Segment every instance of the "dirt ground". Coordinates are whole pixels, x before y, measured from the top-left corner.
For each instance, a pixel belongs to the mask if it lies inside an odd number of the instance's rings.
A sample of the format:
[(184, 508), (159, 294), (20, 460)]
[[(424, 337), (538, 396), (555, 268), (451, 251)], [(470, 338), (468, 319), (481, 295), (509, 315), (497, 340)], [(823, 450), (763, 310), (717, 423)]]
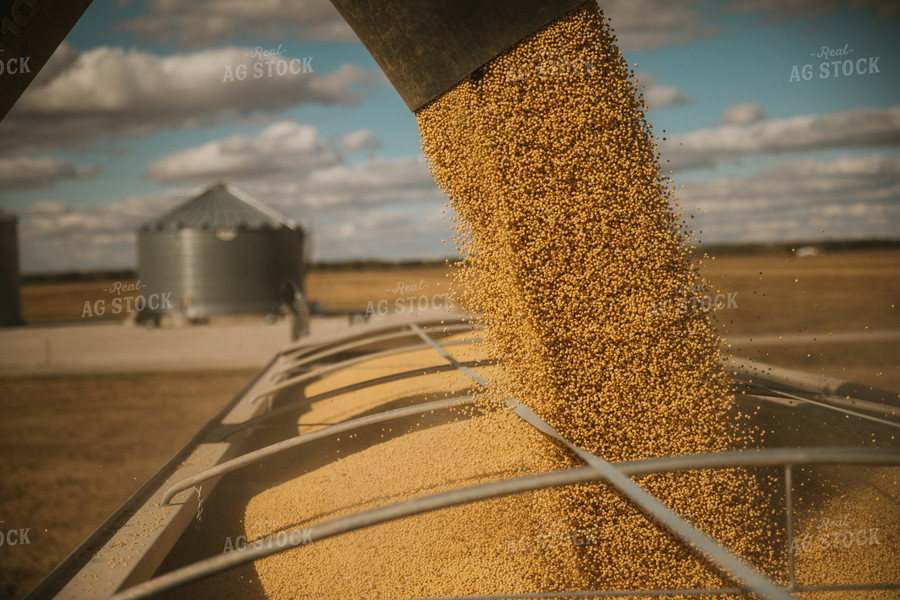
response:
[(0, 378), (0, 402), (4, 416), (0, 424), (0, 531), (27, 529), (28, 545), (0, 545), (0, 598), (21, 598), (180, 449), (256, 374), (251, 370), (173, 373)]
[(892, 390), (900, 390), (900, 256), (898, 250), (868, 250), (825, 254), (801, 259), (791, 255), (731, 257), (704, 262), (703, 269), (714, 289), (735, 293), (736, 308), (716, 312), (721, 336), (725, 337), (734, 355)]
[[(250, 365), (224, 370), (138, 372), (144, 357), (135, 351), (135, 372), (103, 372), (74, 375), (21, 374), (0, 379), (0, 531), (28, 529), (28, 545), (0, 545), (0, 598), (21, 598), (176, 452), (250, 380), (258, 369)], [(895, 307), (900, 297), (900, 250), (877, 250), (824, 254), (816, 257), (770, 256), (729, 257), (705, 262), (703, 269), (715, 288), (733, 299), (716, 315), (734, 354), (893, 390), (900, 390), (900, 318)], [(308, 297), (332, 309), (365, 310), (367, 303), (404, 296), (447, 292), (446, 267), (397, 270), (311, 273), (307, 283)], [(23, 288), (23, 313), (29, 323), (79, 320), (84, 301), (102, 298), (109, 282), (34, 285)], [(89, 338), (94, 327), (77, 326)], [(32, 335), (29, 328), (18, 328), (16, 334)], [(197, 336), (207, 335), (197, 326)]]

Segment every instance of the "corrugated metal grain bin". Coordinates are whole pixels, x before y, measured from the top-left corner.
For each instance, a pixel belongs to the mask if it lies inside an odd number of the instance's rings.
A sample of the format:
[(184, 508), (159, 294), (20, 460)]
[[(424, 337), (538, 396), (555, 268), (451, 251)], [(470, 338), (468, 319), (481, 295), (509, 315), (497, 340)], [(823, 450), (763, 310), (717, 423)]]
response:
[(7, 213), (0, 213), (0, 326), (18, 325), (23, 323), (21, 305), (18, 234), (18, 216)]
[(158, 219), (138, 228), (138, 253), (141, 294), (148, 301), (138, 320), (156, 320), (165, 315), (202, 319), (215, 315), (236, 314), (270, 314), (282, 312), (286, 291), (302, 293), (305, 266), (304, 251), (305, 233), (297, 223), (235, 189), (219, 182)]

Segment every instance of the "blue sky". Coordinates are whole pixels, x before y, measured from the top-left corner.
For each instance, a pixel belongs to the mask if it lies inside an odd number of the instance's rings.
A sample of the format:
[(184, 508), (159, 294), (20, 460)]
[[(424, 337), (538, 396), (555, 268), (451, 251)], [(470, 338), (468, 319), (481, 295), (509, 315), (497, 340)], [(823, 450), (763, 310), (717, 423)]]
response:
[[(415, 119), (358, 40), (327, 1), (139, 0), (95, 1), (30, 88), (0, 125), (0, 207), (20, 214), (21, 267), (27, 272), (136, 266), (134, 230), (221, 178), (312, 228), (315, 259), (445, 257), (454, 252), (446, 243), (452, 223), (441, 215), (442, 199), (422, 161)], [(900, 231), (900, 57), (898, 2), (871, 0), (738, 0), (716, 1), (619, 0), (601, 3), (648, 100), (654, 133), (667, 136), (662, 156), (671, 160), (680, 204), (701, 210), (696, 221), (706, 243), (896, 237)], [(310, 58), (311, 72), (226, 82), (227, 68), (256, 60), (245, 55), (256, 47), (281, 50), (281, 60)], [(821, 78), (820, 62), (853, 60), (853, 75)], [(810, 64), (810, 80), (791, 81), (792, 68)], [(817, 57), (823, 48), (846, 50), (847, 56)]]

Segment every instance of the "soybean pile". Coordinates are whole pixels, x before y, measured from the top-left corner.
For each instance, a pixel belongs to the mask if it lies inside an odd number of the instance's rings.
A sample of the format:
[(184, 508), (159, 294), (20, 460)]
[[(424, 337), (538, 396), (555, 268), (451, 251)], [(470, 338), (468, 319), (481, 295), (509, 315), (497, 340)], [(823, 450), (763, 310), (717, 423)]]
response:
[[(692, 232), (683, 230), (669, 175), (661, 172), (657, 148), (642, 100), (606, 19), (591, 2), (532, 34), (415, 113), (431, 171), (457, 216), (456, 246), (463, 257), (455, 276), (466, 309), (485, 326), (485, 352), (503, 363), (483, 401), (501, 411), (506, 396), (523, 402), (574, 444), (609, 461), (738, 449), (754, 442), (730, 411), (734, 400), (720, 363), (717, 329), (706, 311), (656, 310), (660, 306), (679, 307), (687, 294), (706, 287), (691, 259)], [(543, 494), (541, 511), (565, 519), (569, 530), (594, 530), (603, 543), (579, 548), (574, 564), (547, 569), (545, 561), (529, 575), (537, 589), (674, 589), (690, 587), (732, 587), (734, 583), (606, 487), (594, 483)], [(708, 534), (771, 576), (783, 579), (780, 515), (766, 503), (766, 482), (738, 469), (646, 476), (637, 482)], [(579, 463), (546, 441), (534, 460), (551, 458), (559, 469)]]

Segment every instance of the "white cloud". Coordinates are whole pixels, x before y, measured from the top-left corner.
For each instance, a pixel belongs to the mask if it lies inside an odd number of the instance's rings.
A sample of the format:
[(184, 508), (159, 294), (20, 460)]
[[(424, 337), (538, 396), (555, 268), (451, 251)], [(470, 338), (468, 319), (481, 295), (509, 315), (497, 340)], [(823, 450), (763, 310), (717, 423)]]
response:
[[(442, 218), (442, 196), (425, 170), (423, 180), (417, 159), (409, 158), (322, 169), (313, 187), (303, 182), (254, 180), (238, 187), (252, 196), (311, 228), (316, 260), (327, 260), (370, 256), (393, 259), (448, 256), (453, 253), (453, 248), (440, 240), (450, 240), (451, 220)], [(22, 267), (25, 272), (102, 268), (134, 267), (137, 263), (135, 230), (200, 192), (197, 187), (183, 187), (158, 193), (133, 196), (109, 205), (75, 207), (56, 200), (39, 201), (21, 213), (19, 226), (22, 243)]]
[(369, 151), (379, 149), (381, 144), (376, 140), (372, 131), (365, 129), (361, 129), (345, 134), (341, 139), (342, 145), (346, 151), (351, 152), (364, 149)]
[(798, 17), (808, 17), (832, 14), (840, 10), (843, 4), (842, 0), (730, 0), (726, 7), (727, 12), (740, 13), (750, 13), (763, 14), (774, 20), (783, 20)]
[(674, 86), (654, 86), (647, 90), (644, 95), (645, 102), (650, 109), (661, 108), (668, 106), (687, 104), (689, 101)]
[(434, 183), (427, 167), (417, 156), (387, 160), (371, 157), (359, 163), (347, 163), (336, 145), (347, 149), (372, 147), (376, 142), (368, 130), (353, 131), (334, 142), (324, 140), (314, 127), (283, 120), (268, 127), (255, 136), (231, 136), (160, 158), (148, 168), (147, 176), (154, 179), (206, 184), (219, 177), (224, 177), (254, 197), (302, 223), (313, 226), (313, 242), (317, 259), (335, 259), (368, 256), (390, 258), (441, 257), (453, 252), (439, 240), (449, 238), (450, 222), (442, 220), (443, 195)]
[[(73, 56), (72, 48), (63, 44), (47, 63), (53, 76), (28, 89), (0, 125), (0, 131), (5, 141), (0, 153), (18, 153), (56, 147), (95, 138), (145, 135), (164, 128), (179, 129), (213, 124), (225, 116), (248, 115), (255, 113), (275, 113), (290, 107), (307, 104), (353, 106), (359, 101), (360, 86), (371, 86), (376, 78), (358, 67), (347, 64), (328, 74), (315, 73), (315, 56), (311, 64), (314, 72), (268, 76), (266, 69), (258, 79), (252, 65), (259, 59), (248, 56), (248, 49), (233, 47), (162, 57), (141, 51), (102, 46)], [(224, 81), (227, 67), (234, 67), (246, 64), (247, 76), (243, 81)], [(303, 58), (284, 55), (280, 59)]]
[[(179, 0), (157, 0), (150, 3), (149, 14), (118, 25), (114, 30), (134, 32), (141, 39), (165, 42), (175, 39), (182, 48), (197, 48), (230, 39), (239, 31), (249, 32), (254, 36), (277, 44), (289, 40), (306, 40), (332, 42), (355, 42), (359, 39), (328, 0), (296, 0), (292, 2), (277, 0), (259, 0), (251, 3), (240, 0)], [(696, 39), (716, 35), (719, 29), (705, 23), (699, 0), (691, 0), (675, 3), (665, 0), (610, 0), (602, 3), (603, 12), (611, 19), (623, 50), (656, 49), (671, 45), (685, 45)]]
[(196, 190), (181, 188), (157, 193), (133, 196), (111, 204), (74, 207), (57, 200), (46, 200), (35, 203), (20, 213), (21, 265), (24, 272), (38, 272), (101, 268), (134, 267), (137, 262), (134, 230), (139, 226), (161, 215), (192, 195)]
[(755, 123), (763, 120), (765, 116), (762, 107), (757, 103), (745, 103), (728, 107), (723, 112), (723, 117), (722, 122), (726, 125), (745, 125)]
[(339, 164), (313, 172), (303, 184), (304, 196), (303, 202), (306, 206), (325, 207), (333, 207), (363, 204), (383, 204), (402, 201), (413, 203), (426, 199), (436, 200), (442, 198), (442, 194), (434, 183), (426, 164), (419, 162), (417, 158), (401, 158), (392, 160), (373, 159), (357, 164)]
[[(239, 0), (156, 0), (149, 3), (149, 13), (116, 26), (113, 30), (134, 32), (139, 39), (165, 42), (174, 39), (183, 48), (197, 48), (229, 40), (238, 32), (250, 32), (254, 37), (278, 44), (290, 40), (305, 40), (329, 42), (355, 42), (359, 39), (328, 0), (258, 0), (254, 2)], [(720, 35), (720, 28), (707, 22), (702, 0), (604, 0), (599, 6), (611, 20), (622, 51), (652, 50), (674, 45), (686, 45), (698, 39)], [(739, 13), (760, 15), (769, 20), (781, 20), (802, 16), (832, 14), (840, 10), (846, 3), (839, 0), (728, 0), (718, 6), (720, 14)], [(849, 7), (853, 10), (874, 8), (879, 18), (896, 17), (900, 9), (895, 0), (851, 0)]]
[(778, 21), (802, 17), (806, 18), (834, 14), (848, 8), (853, 11), (874, 9), (874, 15), (878, 20), (900, 16), (900, 4), (895, 0), (828, 0), (730, 0), (725, 6), (726, 12), (739, 13), (762, 14), (770, 21)]
[(697, 39), (711, 37), (718, 33), (717, 28), (704, 23), (704, 17), (699, 0), (688, 0), (681, 2), (672, 2), (668, 0), (611, 0), (602, 2), (601, 8), (610, 21), (617, 37), (619, 47), (624, 51), (653, 50), (672, 45), (686, 45)]
[(339, 218), (322, 219), (313, 230), (316, 260), (333, 260), (351, 257), (368, 256), (386, 259), (443, 258), (457, 254), (451, 244), (452, 226), (450, 219), (441, 216), (440, 205), (425, 204), (413, 212), (374, 208), (342, 213)]
[(306, 176), (292, 178), (288, 176), (255, 179), (239, 185), (250, 194), (303, 222), (305, 218), (331, 214), (337, 217), (379, 207), (391, 210), (403, 210), (416, 209), (425, 205), (440, 206), (444, 196), (433, 182), (425, 164), (419, 162), (417, 158), (408, 157), (390, 160), (370, 159), (361, 163), (347, 164), (342, 163), (316, 170)]
[(741, 13), (763, 17), (763, 22), (783, 21), (798, 18), (810, 18), (835, 14), (848, 9), (852, 11), (873, 10), (875, 19), (883, 19), (897, 17), (900, 13), (900, 5), (894, 0), (740, 0), (730, 0), (722, 3), (721, 8), (724, 13)]
[(453, 253), (453, 249), (441, 243), (442, 239), (449, 240), (451, 227), (449, 219), (442, 221), (443, 195), (433, 182), (425, 164), (419, 162), (417, 156), (390, 160), (371, 159), (355, 164), (340, 163), (313, 171), (309, 175), (292, 180), (288, 178), (256, 179), (241, 187), (248, 193), (302, 223), (312, 226), (312, 237), (316, 260), (325, 260), (369, 256), (392, 259), (426, 257), (442, 257)]
[(238, 32), (251, 34), (262, 39), (281, 41), (288, 39), (339, 42), (354, 42), (357, 37), (328, 0), (256, 0), (252, 3), (241, 0), (208, 0), (204, 2), (195, 0), (155, 0), (149, 4), (149, 14), (118, 25), (114, 30), (134, 32), (141, 39), (161, 41), (176, 39), (182, 48), (194, 48), (226, 40)]
[(76, 166), (63, 159), (22, 157), (18, 158), (0, 158), (0, 191), (21, 188), (31, 188), (47, 186), (62, 180), (73, 179), (82, 179), (94, 176), (100, 171), (96, 168), (88, 165)]
[(800, 160), (764, 169), (748, 178), (726, 178), (704, 183), (690, 184), (676, 194), (687, 215), (696, 215), (688, 222), (692, 228), (703, 231), (702, 239), (707, 242), (733, 242), (813, 239), (824, 237), (835, 238), (895, 237), (900, 225), (900, 158), (878, 155), (860, 157), (845, 156), (830, 162)]
[(646, 72), (636, 74), (637, 90), (643, 97), (643, 102), (650, 109), (658, 109), (670, 106), (689, 104), (690, 100), (674, 87), (661, 85), (658, 84), (654, 75)]
[(735, 161), (744, 155), (809, 150), (826, 150), (840, 148), (858, 148), (894, 145), (900, 142), (900, 104), (886, 109), (863, 108), (834, 113), (795, 116), (786, 118), (766, 119), (746, 126), (728, 125), (681, 134), (668, 135), (668, 141), (660, 143), (663, 160), (670, 159), (669, 168), (684, 170), (713, 166), (716, 162), (728, 160)]
[[(803, 160), (768, 168), (748, 178), (728, 178), (700, 184), (691, 184), (677, 194), (684, 208), (701, 206), (705, 212), (685, 211), (697, 216), (688, 223), (704, 232), (700, 237), (706, 242), (731, 242), (812, 239), (824, 235), (828, 237), (895, 237), (900, 225), (900, 158), (877, 155), (862, 157), (847, 156), (830, 162)], [(453, 255), (450, 220), (441, 216), (443, 196), (431, 181), (425, 166), (414, 157), (385, 161), (372, 160), (353, 165), (341, 163), (315, 170), (295, 180), (274, 178), (252, 179), (239, 188), (312, 228), (315, 258), (321, 260), (368, 256), (388, 258), (439, 257)], [(200, 191), (196, 188), (185, 188), (130, 198), (106, 206), (73, 208), (53, 199), (37, 203), (22, 213), (23, 265), (25, 271), (135, 266), (136, 258), (133, 231)]]
[(43, 201), (39, 201), (25, 209), (24, 213), (30, 215), (57, 215), (65, 213), (69, 211), (69, 207), (65, 203), (58, 201), (52, 201), (47, 200)]
[(280, 175), (297, 176), (337, 162), (341, 159), (328, 142), (322, 139), (315, 128), (292, 121), (280, 121), (269, 126), (253, 138), (235, 135), (168, 155), (152, 163), (148, 168), (146, 176), (151, 179), (167, 182), (182, 182), (207, 183), (215, 179), (228, 179), (243, 181)]
[(22, 239), (32, 239), (42, 237), (62, 237), (75, 234), (91, 236), (101, 234), (117, 235), (123, 232), (128, 232), (174, 207), (176, 203), (189, 197), (189, 193), (184, 188), (157, 193), (130, 197), (110, 204), (74, 207), (55, 200), (47, 200), (38, 202), (22, 211)]
[[(333, 143), (322, 138), (315, 127), (285, 120), (271, 125), (254, 137), (234, 135), (162, 157), (148, 166), (147, 178), (167, 182), (185, 182), (205, 184), (217, 179), (227, 179), (244, 186), (250, 194), (262, 194), (261, 199), (319, 209), (328, 207), (415, 202), (424, 197), (435, 199), (441, 196), (431, 177), (426, 164), (413, 157), (385, 160), (372, 157), (360, 163), (348, 164)], [(372, 147), (376, 142), (367, 129), (346, 134), (341, 140), (344, 147)]]
[(687, 45), (699, 39), (718, 37), (726, 28), (710, 23), (709, 17), (729, 16), (735, 13), (745, 14), (755, 17), (756, 24), (774, 21), (782, 21), (799, 17), (807, 18), (838, 13), (846, 8), (853, 10), (874, 9), (876, 18), (883, 19), (897, 17), (900, 13), (900, 4), (895, 0), (852, 0), (848, 3), (844, 0), (727, 0), (715, 3), (704, 2), (700, 0), (683, 0), (676, 2), (669, 0), (604, 0), (598, 3), (606, 16), (610, 17), (621, 51), (653, 50), (676, 45)]

